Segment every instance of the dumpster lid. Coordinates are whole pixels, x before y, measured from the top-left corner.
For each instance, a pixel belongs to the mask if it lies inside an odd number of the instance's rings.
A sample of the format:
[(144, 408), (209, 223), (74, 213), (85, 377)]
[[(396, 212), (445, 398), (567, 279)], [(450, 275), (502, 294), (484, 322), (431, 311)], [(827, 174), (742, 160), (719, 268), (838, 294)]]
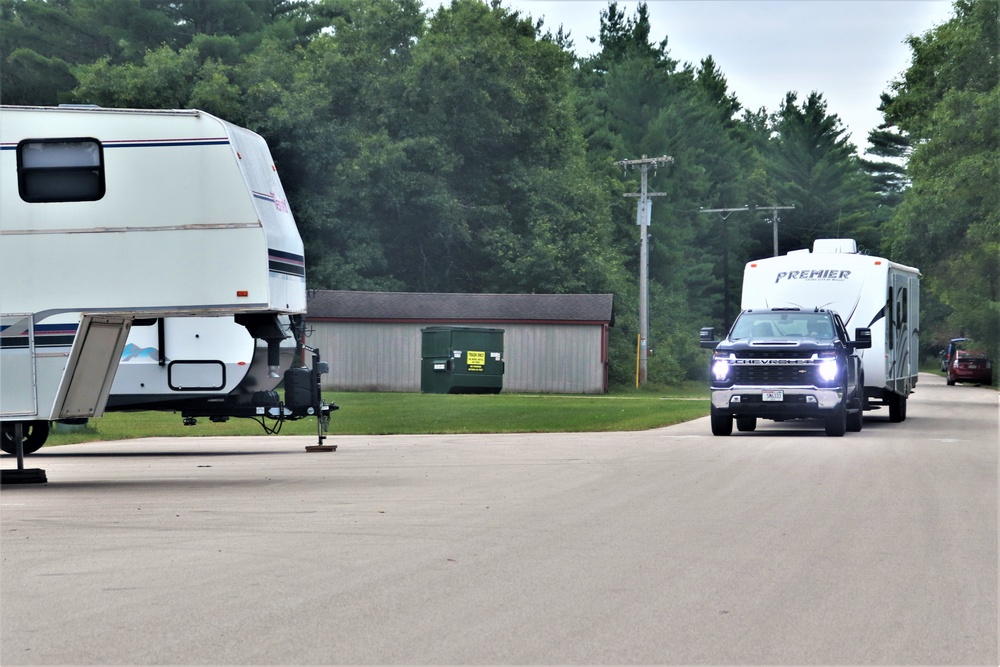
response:
[(452, 326), (444, 325), (438, 325), (434, 326), (429, 326), (421, 329), (422, 332), (453, 331), (470, 331), (477, 332), (500, 333), (504, 333), (505, 329), (467, 326), (461, 325)]

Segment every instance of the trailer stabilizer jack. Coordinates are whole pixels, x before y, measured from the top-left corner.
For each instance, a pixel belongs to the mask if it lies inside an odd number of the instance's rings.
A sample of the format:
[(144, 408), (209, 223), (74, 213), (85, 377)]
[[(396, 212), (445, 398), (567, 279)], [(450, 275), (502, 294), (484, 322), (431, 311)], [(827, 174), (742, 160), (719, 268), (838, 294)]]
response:
[(13, 424), (13, 436), (17, 461), (17, 469), (0, 470), (0, 486), (12, 484), (43, 484), (48, 482), (44, 469), (36, 468), (25, 469), (23, 461), (24, 454), (23, 445), (23, 427), (19, 421)]

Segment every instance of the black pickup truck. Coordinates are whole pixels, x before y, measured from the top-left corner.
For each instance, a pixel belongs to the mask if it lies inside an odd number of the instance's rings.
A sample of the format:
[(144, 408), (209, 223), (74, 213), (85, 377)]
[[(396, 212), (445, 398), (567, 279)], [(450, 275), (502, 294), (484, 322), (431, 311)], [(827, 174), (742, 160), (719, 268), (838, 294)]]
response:
[(732, 434), (734, 417), (739, 431), (755, 431), (758, 418), (780, 421), (795, 419), (823, 419), (828, 436), (842, 436), (848, 431), (861, 431), (864, 404), (862, 363), (854, 350), (871, 348), (871, 331), (867, 328), (857, 328), (852, 342), (838, 313), (823, 309), (776, 308), (745, 310), (739, 315), (726, 338), (715, 342), (713, 328), (701, 329), (700, 346), (714, 350), (710, 371), (711, 389), (711, 425), (713, 434), (721, 436)]

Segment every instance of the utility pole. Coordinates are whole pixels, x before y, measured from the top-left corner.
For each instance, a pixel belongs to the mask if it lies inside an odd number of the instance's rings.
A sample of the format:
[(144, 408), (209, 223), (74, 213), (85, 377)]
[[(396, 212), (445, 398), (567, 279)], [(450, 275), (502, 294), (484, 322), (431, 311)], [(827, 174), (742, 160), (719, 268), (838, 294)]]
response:
[(756, 210), (772, 210), (773, 238), (773, 256), (777, 257), (779, 253), (778, 246), (778, 219), (777, 210), (790, 210), (796, 208), (793, 206), (755, 206)]
[(724, 325), (727, 329), (733, 321), (730, 318), (730, 279), (728, 259), (729, 251), (728, 218), (733, 212), (750, 210), (748, 206), (737, 208), (701, 209), (699, 213), (719, 213), (724, 223), (723, 246), (724, 244), (724, 285), (723, 289), (724, 297)]
[(641, 240), (639, 285), (640, 291), (640, 324), (637, 381), (637, 385), (647, 383), (648, 337), (648, 235), (649, 211), (651, 206), (648, 197), (662, 196), (666, 193), (647, 192), (647, 178), (650, 167), (655, 171), (659, 164), (674, 162), (671, 156), (648, 158), (644, 155), (640, 160), (623, 160), (618, 163), (626, 172), (630, 167), (638, 167), (641, 173), (641, 186), (640, 193), (626, 193), (625, 197), (638, 197), (638, 223), (640, 227)]

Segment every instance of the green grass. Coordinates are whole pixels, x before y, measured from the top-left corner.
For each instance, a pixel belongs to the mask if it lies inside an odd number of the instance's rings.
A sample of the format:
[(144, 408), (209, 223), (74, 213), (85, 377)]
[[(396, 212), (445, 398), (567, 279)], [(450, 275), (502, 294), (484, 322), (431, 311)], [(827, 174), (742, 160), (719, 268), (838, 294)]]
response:
[[(676, 424), (708, 414), (708, 388), (702, 383), (690, 382), (678, 387), (647, 387), (642, 390), (629, 389), (596, 396), (544, 394), (453, 395), (406, 393), (338, 393), (325, 395), (326, 400), (335, 402), (341, 409), (333, 412), (328, 435), (339, 435), (485, 433), (610, 431), (641, 430)], [(46, 445), (58, 445), (92, 441), (161, 436), (249, 436), (265, 434), (260, 425), (250, 419), (232, 419), (223, 424), (199, 418), (196, 426), (183, 426), (180, 413), (152, 412), (108, 413), (82, 427), (55, 426)], [(282, 425), (281, 435), (316, 435), (315, 419), (304, 419)]]

